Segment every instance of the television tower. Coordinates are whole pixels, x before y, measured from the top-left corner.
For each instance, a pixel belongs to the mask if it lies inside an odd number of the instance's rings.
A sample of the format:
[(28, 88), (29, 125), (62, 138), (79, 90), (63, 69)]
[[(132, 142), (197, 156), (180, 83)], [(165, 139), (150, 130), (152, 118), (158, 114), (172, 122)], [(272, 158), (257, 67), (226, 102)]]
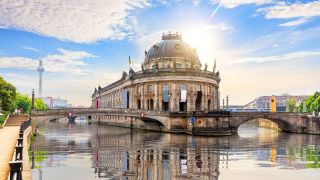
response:
[(39, 94), (38, 96), (41, 98), (42, 96), (42, 74), (45, 70), (43, 66), (43, 63), (41, 59), (39, 62), (39, 67), (38, 65), (37, 70), (39, 73), (39, 92), (38, 90)]

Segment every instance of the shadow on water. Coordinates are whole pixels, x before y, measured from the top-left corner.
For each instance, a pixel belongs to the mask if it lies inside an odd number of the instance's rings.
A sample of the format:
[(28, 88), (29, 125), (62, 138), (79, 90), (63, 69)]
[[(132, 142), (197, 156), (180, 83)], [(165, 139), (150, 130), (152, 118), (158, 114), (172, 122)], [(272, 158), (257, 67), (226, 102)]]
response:
[[(33, 179), (97, 179), (101, 178), (120, 179), (228, 179), (225, 175), (235, 175), (250, 166), (260, 172), (264, 168), (271, 168), (275, 171), (281, 170), (295, 170), (313, 168), (320, 174), (319, 164), (320, 154), (319, 136), (291, 134), (251, 127), (244, 127), (239, 130), (239, 134), (223, 137), (195, 137), (188, 135), (162, 133), (102, 125), (88, 124), (84, 121), (78, 121), (74, 124), (69, 124), (65, 121), (51, 122), (40, 128), (39, 134), (32, 147), (36, 157), (35, 167), (32, 171)], [(258, 173), (255, 178), (260, 178)], [(288, 172), (284, 171), (283, 176)]]

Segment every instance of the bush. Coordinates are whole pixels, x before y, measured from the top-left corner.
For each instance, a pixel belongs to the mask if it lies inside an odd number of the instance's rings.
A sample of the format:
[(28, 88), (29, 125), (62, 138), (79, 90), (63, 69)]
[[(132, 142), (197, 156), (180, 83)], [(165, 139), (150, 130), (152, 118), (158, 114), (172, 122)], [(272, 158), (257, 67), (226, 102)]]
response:
[(9, 113), (10, 112), (3, 112), (1, 113), (5, 115), (0, 116), (0, 126), (2, 126)]

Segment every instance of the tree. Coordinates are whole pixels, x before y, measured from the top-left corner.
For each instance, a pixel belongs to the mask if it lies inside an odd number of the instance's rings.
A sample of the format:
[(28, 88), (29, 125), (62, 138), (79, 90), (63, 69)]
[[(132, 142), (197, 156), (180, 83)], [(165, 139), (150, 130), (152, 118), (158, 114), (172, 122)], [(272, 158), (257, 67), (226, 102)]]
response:
[[(29, 113), (32, 105), (32, 100), (29, 96), (25, 95), (18, 94), (17, 97), (15, 104), (16, 108), (19, 109), (23, 109), (24, 114), (25, 113)], [(48, 108), (45, 103), (44, 103), (42, 99), (38, 98), (35, 98), (35, 103), (34, 105), (36, 110), (47, 110)]]
[(307, 112), (311, 113), (316, 112), (317, 115), (320, 109), (320, 92), (315, 92), (314, 95), (310, 96), (305, 100), (305, 104)]
[(36, 98), (35, 101), (35, 109), (38, 110), (46, 110), (49, 108), (47, 106), (42, 99), (38, 98)]
[(298, 106), (298, 112), (301, 113), (304, 111), (304, 106), (305, 102), (303, 100)]
[(1, 77), (0, 78), (0, 106), (3, 111), (13, 111), (14, 109), (14, 104), (16, 97), (16, 88), (11, 84), (7, 82)]
[(289, 112), (297, 112), (297, 104), (296, 106), (297, 103), (295, 99), (289, 99), (287, 100), (287, 104), (286, 111)]
[(28, 113), (30, 110), (32, 105), (31, 103), (31, 99), (30, 97), (26, 95), (22, 95), (19, 93), (18, 92), (17, 97), (15, 103), (16, 108), (18, 109), (22, 109), (24, 113)]

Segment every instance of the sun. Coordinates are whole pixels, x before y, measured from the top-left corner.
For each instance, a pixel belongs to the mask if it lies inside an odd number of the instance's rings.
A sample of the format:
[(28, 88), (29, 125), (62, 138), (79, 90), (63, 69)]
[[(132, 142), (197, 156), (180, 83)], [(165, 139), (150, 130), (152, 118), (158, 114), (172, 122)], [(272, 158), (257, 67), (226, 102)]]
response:
[(216, 42), (217, 38), (215, 36), (215, 32), (213, 27), (209, 25), (201, 25), (199, 26), (195, 26), (190, 28), (186, 28), (186, 30), (182, 32), (183, 39), (192, 47), (197, 49), (200, 61), (203, 63), (207, 63), (212, 64), (215, 58), (215, 50), (218, 44), (218, 42)]

